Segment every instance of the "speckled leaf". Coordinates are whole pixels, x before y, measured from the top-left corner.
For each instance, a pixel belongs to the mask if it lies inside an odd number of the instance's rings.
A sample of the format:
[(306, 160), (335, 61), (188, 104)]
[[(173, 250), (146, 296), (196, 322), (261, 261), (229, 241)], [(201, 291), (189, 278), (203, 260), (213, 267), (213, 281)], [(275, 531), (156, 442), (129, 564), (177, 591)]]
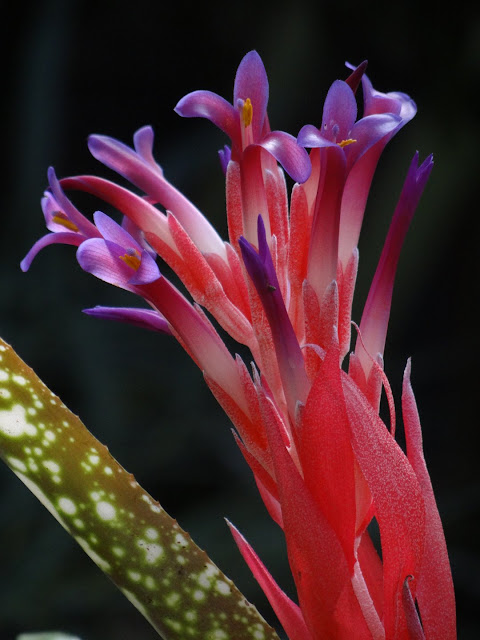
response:
[(0, 338), (0, 456), (98, 565), (166, 640), (184, 640), (190, 638), (205, 640), (278, 640), (277, 633), (266, 624), (257, 611), (168, 514), (141, 488), (132, 475), (126, 472), (86, 428), (38, 378), (32, 370)]

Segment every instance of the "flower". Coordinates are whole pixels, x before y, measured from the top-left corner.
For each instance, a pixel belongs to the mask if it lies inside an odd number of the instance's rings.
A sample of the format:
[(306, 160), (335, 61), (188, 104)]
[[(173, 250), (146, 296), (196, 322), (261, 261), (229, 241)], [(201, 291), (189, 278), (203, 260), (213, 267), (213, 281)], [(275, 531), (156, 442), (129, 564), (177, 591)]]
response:
[[(234, 88), (233, 104), (229, 104), (225, 99), (209, 91), (196, 91), (187, 95), (179, 101), (175, 108), (176, 113), (184, 117), (204, 117), (210, 120), (228, 135), (232, 144), (231, 153), (228, 147), (219, 152), (222, 167), (229, 169), (227, 160), (232, 159), (237, 163), (238, 174), (237, 179), (241, 180), (241, 191), (244, 235), (250, 240), (254, 240), (257, 215), (268, 207), (265, 183), (269, 174), (276, 174), (276, 160), (280, 163), (289, 175), (297, 182), (302, 183), (309, 177), (311, 168), (308, 156), (302, 146), (298, 145), (293, 136), (282, 131), (271, 131), (266, 111), (269, 90), (267, 76), (262, 60), (256, 51), (251, 51), (243, 57), (236, 74)], [(268, 236), (270, 230), (266, 219)], [(233, 178), (227, 178), (227, 183)]]
[[(370, 185), (383, 147), (415, 113), (415, 104), (406, 94), (376, 92), (365, 74), (366, 62), (354, 69), (346, 81), (336, 80), (327, 94), (320, 129), (307, 124), (296, 139), (282, 132), (271, 132), (267, 116), (268, 84), (262, 61), (255, 51), (243, 58), (236, 75), (233, 105), (211, 92), (199, 91), (186, 95), (175, 108), (182, 115), (207, 117), (229, 135), (232, 145), (219, 152), (226, 179), (229, 242), (223, 242), (203, 214), (167, 180), (153, 157), (153, 129), (145, 126), (134, 135), (134, 149), (105, 136), (90, 136), (89, 147), (94, 157), (122, 175), (143, 192), (142, 196), (96, 176), (77, 176), (57, 181), (52, 171), (43, 207), (50, 233), (33, 247), (21, 265), (26, 269), (41, 248), (56, 241), (77, 245), (77, 258), (83, 269), (110, 283), (134, 292), (152, 306), (144, 310), (96, 308), (87, 313), (174, 334), (199, 366), (210, 389), (235, 425), (235, 439), (252, 472), (269, 514), (283, 531), (299, 604), (282, 592), (243, 535), (231, 524), (238, 547), (270, 601), (290, 640), (455, 638), (455, 603), (446, 545), (423, 454), (420, 424), (410, 379), (410, 360), (405, 370), (402, 399), (406, 452), (395, 441), (396, 415), (392, 391), (382, 366), (395, 274), (403, 241), (433, 166), (431, 155), (419, 164), (418, 153), (413, 157), (369, 292), (347, 369), (342, 362), (350, 349), (351, 309), (358, 263), (357, 244)], [(88, 191), (124, 215), (122, 227), (99, 211), (91, 224), (65, 196), (63, 189)], [(253, 359), (251, 375), (241, 357), (231, 355), (202, 307), (237, 341), (249, 347)], [(158, 269), (156, 253), (175, 271), (194, 300), (193, 305)], [(384, 388), (390, 411), (389, 427), (379, 418), (379, 399)], [(380, 530), (381, 556), (372, 541), (369, 528), (374, 518)], [(277, 162), (297, 181), (288, 200), (284, 176)], [(363, 84), (364, 112), (357, 120), (356, 90)]]

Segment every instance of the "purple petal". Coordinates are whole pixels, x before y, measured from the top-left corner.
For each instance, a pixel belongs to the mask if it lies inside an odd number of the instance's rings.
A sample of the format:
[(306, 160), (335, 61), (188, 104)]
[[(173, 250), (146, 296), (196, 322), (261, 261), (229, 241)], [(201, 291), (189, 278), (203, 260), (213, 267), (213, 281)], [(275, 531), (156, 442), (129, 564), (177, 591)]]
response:
[(266, 135), (259, 145), (270, 152), (292, 178), (296, 183), (303, 183), (309, 178), (311, 171), (311, 163), (308, 154), (303, 147), (299, 145), (293, 136), (281, 131), (275, 131)]
[(231, 159), (231, 150), (229, 146), (225, 145), (223, 149), (219, 150), (218, 153), (222, 169), (224, 174), (226, 175), (227, 168), (229, 163)]
[(93, 157), (105, 165), (126, 178), (134, 184), (141, 177), (145, 164), (144, 159), (140, 156), (131, 148), (119, 141), (108, 136), (98, 135), (90, 135), (88, 139), (88, 148)]
[[(372, 366), (371, 361), (379, 352), (383, 357), (389, 319), (396, 270), (401, 251), (407, 232), (433, 166), (433, 159), (431, 155), (426, 158), (422, 164), (418, 167), (418, 151), (412, 159), (387, 235), (364, 308), (360, 325), (360, 332), (362, 336), (362, 342), (357, 342), (356, 353), (359, 357), (365, 372), (367, 376)], [(367, 357), (368, 353), (372, 358)]]
[(135, 249), (140, 252), (144, 250), (131, 235), (120, 225), (107, 215), (100, 211), (94, 212), (94, 220), (97, 228), (105, 240), (115, 243), (124, 248), (123, 254), (125, 253), (125, 249)]
[[(53, 232), (65, 232), (68, 228), (68, 222), (70, 222), (62, 211), (60, 206), (53, 195), (51, 191), (46, 191), (43, 198), (41, 200), (41, 207), (44, 215), (46, 227)], [(59, 216), (65, 220), (67, 224), (62, 224), (54, 220), (55, 216)], [(72, 229), (69, 229), (73, 232), (78, 233)]]
[(277, 277), (266, 242), (265, 228), (262, 217), (258, 216), (258, 232), (259, 252), (242, 236), (239, 240), (243, 260), (248, 273), (262, 299), (266, 292), (273, 293), (279, 290), (279, 285)]
[[(133, 285), (147, 284), (154, 281), (160, 277), (160, 272), (150, 251), (143, 248), (127, 231), (108, 216), (99, 211), (94, 214), (94, 219), (97, 227), (100, 231), (105, 239), (108, 247), (111, 248), (113, 255), (119, 257), (132, 253), (139, 254), (140, 264), (137, 270), (130, 267), (130, 276), (126, 284)], [(121, 248), (120, 253), (117, 253), (117, 247)], [(119, 265), (122, 269), (123, 274), (123, 266)]]
[[(165, 208), (173, 213), (201, 251), (207, 253), (212, 252), (224, 257), (225, 253), (224, 243), (214, 228), (198, 209), (182, 194), (169, 183), (161, 174), (159, 170), (155, 169), (131, 148), (120, 142), (107, 136), (93, 135), (89, 137), (88, 144), (90, 151), (95, 158), (133, 183)], [(120, 193), (121, 188), (111, 183), (103, 182), (110, 186), (101, 197), (107, 200), (113, 191)], [(158, 211), (155, 215), (162, 216)], [(156, 210), (151, 206), (152, 212)], [(123, 192), (128, 195), (128, 190)]]
[(121, 226), (135, 241), (155, 259), (157, 255), (155, 251), (145, 239), (145, 232), (136, 224), (128, 217), (125, 214), (123, 217)]
[(269, 88), (267, 74), (261, 58), (257, 52), (253, 50), (246, 54), (242, 60), (237, 70), (234, 86), (234, 93), (233, 106), (237, 105), (238, 100), (244, 101), (249, 98), (253, 107), (253, 115), (252, 124), (254, 141), (260, 140), (262, 136), (263, 125), (265, 120), (269, 94)]
[(291, 419), (295, 418), (297, 402), (305, 402), (309, 386), (305, 371), (304, 359), (286, 309), (267, 242), (265, 228), (262, 217), (258, 215), (258, 237), (259, 253), (243, 236), (238, 239), (244, 264), (261, 300), (271, 329), (282, 382)]
[(416, 115), (417, 108), (415, 103), (407, 94), (400, 92), (395, 92), (383, 93), (374, 89), (371, 82), (368, 77), (364, 75), (362, 79), (362, 83), (364, 96), (364, 116), (382, 113), (392, 113), (401, 117), (402, 121), (402, 126)]
[(151, 309), (122, 308), (118, 308), (99, 306), (82, 310), (85, 314), (96, 317), (115, 321), (128, 323), (138, 327), (147, 329), (171, 335), (171, 331), (168, 323), (160, 313)]
[(99, 238), (95, 238), (84, 241), (77, 251), (77, 259), (82, 269), (89, 273), (106, 282), (127, 290), (132, 290), (132, 286), (128, 284), (133, 272), (132, 268), (128, 267), (119, 257), (126, 252), (122, 247), (111, 242), (107, 242)]
[(162, 175), (164, 174), (161, 168), (156, 162), (153, 156), (153, 152), (154, 132), (151, 126), (144, 126), (135, 132), (134, 137), (134, 145), (136, 153), (147, 163)]
[(84, 236), (74, 232), (54, 232), (47, 234), (38, 240), (32, 247), (20, 263), (21, 270), (25, 272), (29, 269), (32, 262), (36, 255), (45, 247), (57, 243), (78, 246), (85, 240)]
[(347, 145), (344, 149), (349, 167), (350, 167), (369, 149), (376, 143), (386, 136), (391, 137), (401, 124), (401, 117), (392, 114), (387, 113), (383, 114), (377, 114), (365, 117), (355, 123), (351, 131), (351, 138), (357, 142)]
[(99, 233), (93, 223), (91, 222), (81, 214), (65, 195), (57, 178), (53, 167), (48, 168), (48, 178), (50, 187), (54, 198), (59, 205), (61, 210), (74, 225), (78, 228), (81, 233), (87, 237), (98, 237)]
[(222, 97), (212, 92), (204, 90), (198, 90), (184, 96), (177, 104), (174, 111), (183, 117), (203, 117), (209, 120), (227, 134), (235, 145), (239, 146), (239, 115), (236, 109)]
[(309, 124), (303, 126), (298, 135), (297, 142), (300, 146), (308, 148), (320, 148), (330, 146), (336, 146), (336, 142), (333, 142), (324, 137), (319, 129), (313, 125)]
[(324, 105), (322, 121), (322, 132), (327, 138), (337, 142), (350, 138), (350, 132), (355, 122), (357, 114), (357, 106), (354, 93), (348, 84), (341, 80), (336, 80), (331, 86), (328, 92)]
[(141, 254), (140, 265), (131, 278), (128, 283), (134, 285), (139, 285), (151, 283), (158, 279), (161, 275), (158, 267), (154, 259), (147, 251), (143, 250)]

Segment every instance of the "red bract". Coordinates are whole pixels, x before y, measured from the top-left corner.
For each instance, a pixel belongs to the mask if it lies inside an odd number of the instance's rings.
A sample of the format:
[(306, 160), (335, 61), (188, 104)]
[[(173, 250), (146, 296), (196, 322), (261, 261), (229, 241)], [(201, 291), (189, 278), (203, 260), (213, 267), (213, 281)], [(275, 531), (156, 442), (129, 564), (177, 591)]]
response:
[[(90, 314), (121, 320), (175, 335), (201, 369), (208, 385), (236, 427), (235, 439), (252, 471), (269, 514), (283, 530), (298, 597), (297, 605), (282, 591), (243, 536), (232, 526), (238, 547), (267, 596), (291, 640), (455, 638), (455, 602), (444, 537), (422, 450), (421, 431), (407, 365), (401, 402), (407, 447), (406, 454), (395, 441), (395, 409), (391, 389), (383, 370), (383, 356), (395, 274), (403, 240), (433, 166), (431, 156), (419, 165), (418, 154), (412, 160), (363, 312), (354, 351), (350, 354), (348, 371), (341, 365), (350, 348), (351, 309), (358, 263), (357, 244), (370, 185), (381, 152), (393, 135), (416, 113), (413, 101), (406, 94), (376, 92), (365, 75), (365, 62), (344, 81), (336, 80), (327, 94), (320, 128), (305, 125), (297, 140), (282, 132), (271, 132), (267, 116), (268, 84), (261, 57), (252, 51), (243, 59), (236, 76), (233, 106), (213, 93), (202, 91), (187, 95), (176, 107), (180, 115), (208, 117), (230, 137), (233, 147), (220, 153), (226, 176), (229, 241), (224, 243), (202, 213), (168, 181), (152, 156), (153, 132), (148, 126), (135, 133), (134, 149), (105, 136), (91, 136), (89, 146), (93, 156), (131, 181), (142, 192), (141, 196), (104, 179), (92, 176), (69, 177), (58, 183), (53, 173), (44, 205), (48, 228), (53, 232), (34, 247), (23, 264), (26, 269), (40, 248), (57, 241), (77, 245), (80, 266), (98, 277), (143, 297), (153, 309), (147, 310), (97, 308)], [(95, 226), (74, 208), (62, 189), (86, 190), (126, 215), (123, 229), (98, 212)], [(205, 308), (226, 332), (250, 349), (253, 359), (251, 376), (241, 358), (232, 356), (201, 307)], [(194, 305), (161, 274), (154, 262), (155, 252), (172, 267), (194, 300)], [(380, 419), (378, 409), (383, 387), (391, 413), (389, 427)], [(289, 203), (283, 173), (277, 162), (304, 184), (294, 184)], [(381, 550), (375, 548), (368, 529), (374, 518), (379, 525)], [(362, 81), (365, 113), (358, 120), (355, 91)]]

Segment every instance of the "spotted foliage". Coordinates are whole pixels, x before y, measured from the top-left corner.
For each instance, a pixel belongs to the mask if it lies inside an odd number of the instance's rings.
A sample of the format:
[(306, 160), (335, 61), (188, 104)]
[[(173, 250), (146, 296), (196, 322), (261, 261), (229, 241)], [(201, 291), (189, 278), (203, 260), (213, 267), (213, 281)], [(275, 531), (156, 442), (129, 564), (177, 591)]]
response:
[(278, 637), (232, 583), (152, 497), (145, 492), (131, 475), (123, 469), (108, 451), (19, 358), (11, 348), (0, 340), (0, 455), (6, 463), (134, 605), (149, 621), (162, 637), (168, 640), (184, 640), (190, 638), (208, 640), (272, 640)]

